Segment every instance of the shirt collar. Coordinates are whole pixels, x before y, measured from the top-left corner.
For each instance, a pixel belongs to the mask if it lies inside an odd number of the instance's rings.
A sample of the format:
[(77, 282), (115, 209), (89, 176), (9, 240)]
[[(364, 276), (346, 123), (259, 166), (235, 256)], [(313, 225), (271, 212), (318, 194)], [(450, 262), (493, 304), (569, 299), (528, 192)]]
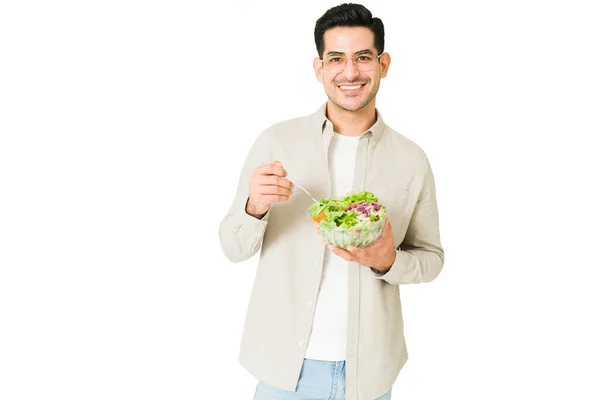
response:
[[(333, 125), (326, 115), (326, 107), (327, 103), (323, 103), (313, 115), (314, 127), (318, 129), (318, 132), (327, 136), (333, 134)], [(376, 109), (377, 118), (375, 123), (366, 131), (361, 136), (361, 138), (366, 137), (372, 137), (372, 143), (374, 147), (379, 141), (385, 129), (385, 125), (381, 113)]]

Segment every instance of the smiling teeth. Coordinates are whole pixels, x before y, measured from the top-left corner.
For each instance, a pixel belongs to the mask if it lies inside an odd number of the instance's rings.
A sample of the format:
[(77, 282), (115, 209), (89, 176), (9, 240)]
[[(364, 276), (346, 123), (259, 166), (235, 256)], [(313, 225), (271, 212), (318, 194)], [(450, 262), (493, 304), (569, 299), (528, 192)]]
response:
[(358, 89), (363, 85), (356, 85), (354, 86), (340, 86), (341, 89), (346, 90), (354, 90)]

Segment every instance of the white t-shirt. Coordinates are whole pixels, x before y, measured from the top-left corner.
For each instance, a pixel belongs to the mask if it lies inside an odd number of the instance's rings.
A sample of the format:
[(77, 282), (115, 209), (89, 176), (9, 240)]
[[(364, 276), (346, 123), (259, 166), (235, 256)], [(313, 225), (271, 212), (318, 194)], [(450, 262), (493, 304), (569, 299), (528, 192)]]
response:
[[(348, 262), (326, 249), (324, 260), (323, 271), (310, 338), (306, 351), (305, 358), (330, 361), (341, 361), (346, 359), (348, 308)], [(329, 169), (331, 181), (331, 197), (342, 197), (352, 190), (354, 177), (355, 161), (359, 138), (341, 135), (334, 132), (329, 148)]]

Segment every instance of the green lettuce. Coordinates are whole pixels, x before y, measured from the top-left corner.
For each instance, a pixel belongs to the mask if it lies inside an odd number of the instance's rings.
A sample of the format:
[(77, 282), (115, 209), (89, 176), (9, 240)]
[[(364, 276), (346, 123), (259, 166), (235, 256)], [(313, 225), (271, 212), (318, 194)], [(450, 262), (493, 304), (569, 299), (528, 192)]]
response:
[[(309, 209), (310, 216), (315, 220), (320, 220), (320, 225), (324, 227), (329, 227), (350, 228), (359, 225), (363, 226), (370, 223), (377, 221), (385, 216), (386, 212), (386, 208), (380, 204), (378, 199), (372, 192), (365, 191), (350, 194), (341, 198), (335, 199), (328, 199), (322, 198)], [(368, 218), (360, 209), (361, 205), (368, 208)], [(357, 204), (358, 203), (370, 203), (368, 204)], [(352, 204), (354, 208), (349, 209)]]

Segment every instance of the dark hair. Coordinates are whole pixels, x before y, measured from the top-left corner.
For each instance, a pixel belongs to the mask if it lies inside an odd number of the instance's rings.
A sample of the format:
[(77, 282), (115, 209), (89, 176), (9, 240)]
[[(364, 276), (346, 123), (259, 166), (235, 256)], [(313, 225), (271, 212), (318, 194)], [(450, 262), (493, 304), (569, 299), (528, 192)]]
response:
[(384, 49), (384, 26), (382, 20), (376, 17), (372, 17), (372, 13), (365, 7), (359, 4), (345, 3), (329, 9), (317, 20), (314, 31), (314, 38), (318, 54), (320, 58), (323, 56), (324, 46), (324, 35), (326, 31), (332, 28), (340, 26), (345, 27), (364, 27), (368, 28), (373, 32), (374, 36), (375, 47), (379, 54), (383, 53)]

